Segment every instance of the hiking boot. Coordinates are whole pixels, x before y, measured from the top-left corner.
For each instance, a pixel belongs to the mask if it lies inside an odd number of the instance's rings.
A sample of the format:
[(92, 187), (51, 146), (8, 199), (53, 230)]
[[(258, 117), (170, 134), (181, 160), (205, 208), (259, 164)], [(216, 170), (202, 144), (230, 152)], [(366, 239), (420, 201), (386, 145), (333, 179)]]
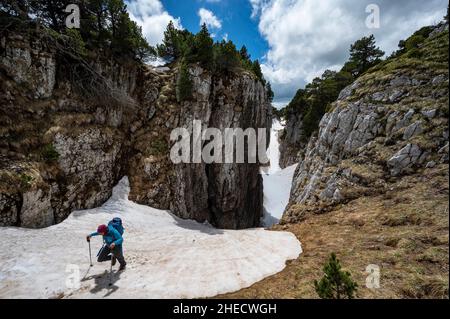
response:
[(126, 264), (122, 264), (124, 265), (120, 265), (119, 271), (122, 271), (126, 269)]
[(112, 256), (112, 261), (111, 262), (113, 267), (115, 265), (117, 260), (115, 256)]

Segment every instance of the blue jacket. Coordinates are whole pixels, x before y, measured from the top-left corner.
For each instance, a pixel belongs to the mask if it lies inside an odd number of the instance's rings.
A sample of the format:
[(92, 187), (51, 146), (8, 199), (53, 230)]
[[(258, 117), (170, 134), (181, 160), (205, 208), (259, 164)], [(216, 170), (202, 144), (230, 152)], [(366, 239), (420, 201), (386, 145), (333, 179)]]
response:
[[(120, 234), (114, 227), (110, 226), (108, 226), (108, 232), (104, 235), (103, 236), (103, 240), (108, 246), (112, 244), (113, 243), (117, 246), (121, 245), (123, 242), (123, 238)], [(101, 235), (97, 232), (95, 232), (90, 235), (91, 237)]]

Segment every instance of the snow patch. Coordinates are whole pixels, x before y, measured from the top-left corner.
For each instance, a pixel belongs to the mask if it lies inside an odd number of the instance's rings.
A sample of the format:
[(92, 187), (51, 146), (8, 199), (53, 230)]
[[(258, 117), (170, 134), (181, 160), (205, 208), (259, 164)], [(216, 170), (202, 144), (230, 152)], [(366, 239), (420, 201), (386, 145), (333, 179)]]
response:
[(162, 58), (158, 57), (153, 60), (148, 61), (146, 64), (153, 67), (160, 67), (165, 65), (169, 62), (168, 61)]
[(267, 155), (270, 161), (270, 165), (267, 174), (272, 174), (277, 172), (281, 169), (279, 165), (280, 152), (279, 149), (279, 134), (281, 130), (283, 130), (284, 126), (276, 119), (274, 119), (272, 124), (270, 140), (270, 143), (267, 151)]
[(263, 175), (264, 199), (263, 203), (264, 209), (264, 216), (262, 221), (263, 227), (269, 227), (278, 223), (289, 201), (291, 186), (293, 177), (297, 164), (296, 164), (269, 175)]
[[(0, 227), (3, 248), (0, 252), (0, 298), (51, 298), (56, 297), (77, 298), (187, 298), (208, 297), (241, 289), (280, 271), (285, 267), (286, 260), (297, 258), (302, 251), (300, 243), (292, 233), (269, 231), (263, 229), (229, 230), (215, 229), (209, 225), (181, 219), (167, 212), (136, 204), (128, 200), (129, 187), (128, 179), (124, 177), (114, 189), (111, 198), (100, 208), (74, 212), (62, 223), (43, 229), (27, 229), (11, 227)], [(102, 244), (100, 237), (94, 237), (91, 241), (94, 266), (90, 269), (88, 247), (85, 236), (95, 230), (98, 224), (105, 223), (116, 216), (121, 217), (124, 223), (124, 253), (128, 263), (126, 271), (119, 273), (116, 266), (109, 286), (109, 263), (95, 263), (95, 255)], [(74, 266), (79, 268), (80, 287), (67, 286), (72, 276), (78, 274), (72, 270)]]
[(263, 200), (264, 214), (261, 222), (264, 227), (269, 227), (278, 223), (289, 201), (291, 186), (293, 177), (297, 164), (284, 169), (280, 169), (279, 162), (280, 155), (278, 135), (284, 127), (284, 123), (283, 123), (274, 118), (272, 125), (270, 143), (267, 151), (267, 155), (270, 160), (270, 166), (261, 168), (261, 172), (263, 179), (264, 201)]

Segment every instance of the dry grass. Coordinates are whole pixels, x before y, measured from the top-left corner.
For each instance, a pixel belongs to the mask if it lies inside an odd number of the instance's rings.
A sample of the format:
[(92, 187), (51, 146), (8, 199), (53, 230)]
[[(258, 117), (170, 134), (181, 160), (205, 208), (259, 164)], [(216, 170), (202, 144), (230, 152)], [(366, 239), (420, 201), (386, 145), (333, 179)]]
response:
[[(298, 259), (289, 262), (283, 271), (251, 286), (234, 293), (218, 296), (220, 298), (317, 298), (313, 285), (313, 280), (322, 277), (322, 267), (331, 252), (335, 252), (346, 270), (349, 270), (359, 286), (357, 298), (448, 298), (449, 253), (448, 186), (448, 165), (442, 165), (432, 170), (425, 170), (421, 175), (404, 177), (392, 186), (388, 193), (371, 197), (361, 197), (328, 213), (310, 216), (300, 223), (274, 227), (293, 232), (301, 242), (304, 251)], [(377, 264), (381, 269), (380, 289), (365, 288), (366, 268), (368, 264)]]

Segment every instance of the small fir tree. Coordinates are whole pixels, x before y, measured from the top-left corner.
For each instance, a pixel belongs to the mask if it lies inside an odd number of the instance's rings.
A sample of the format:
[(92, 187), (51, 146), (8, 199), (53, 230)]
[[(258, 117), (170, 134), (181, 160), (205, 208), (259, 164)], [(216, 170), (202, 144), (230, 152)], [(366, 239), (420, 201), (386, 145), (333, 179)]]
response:
[(328, 261), (323, 268), (324, 274), (323, 278), (319, 281), (315, 280), (314, 283), (315, 289), (320, 298), (325, 299), (342, 299), (344, 298), (353, 299), (354, 295), (357, 290), (357, 284), (352, 280), (349, 272), (341, 270), (341, 266), (339, 261), (334, 253), (332, 253)]

